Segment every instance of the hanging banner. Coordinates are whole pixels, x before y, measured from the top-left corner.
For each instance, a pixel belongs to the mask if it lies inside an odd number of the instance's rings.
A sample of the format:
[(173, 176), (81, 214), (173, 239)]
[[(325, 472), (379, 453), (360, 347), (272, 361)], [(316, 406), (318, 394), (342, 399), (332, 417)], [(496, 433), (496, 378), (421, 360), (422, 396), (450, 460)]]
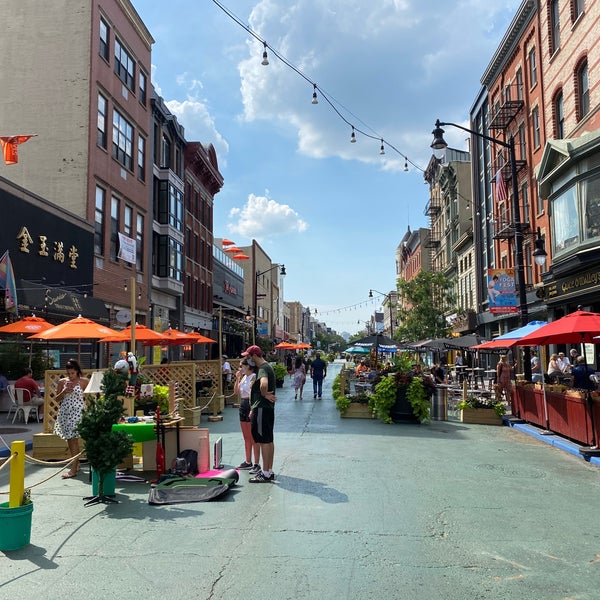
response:
[(505, 269), (488, 269), (487, 281), (488, 299), (490, 313), (495, 314), (507, 314), (518, 313), (515, 276), (515, 270), (510, 267)]
[(119, 242), (119, 249), (118, 258), (123, 260), (131, 264), (136, 264), (136, 244), (135, 240), (119, 232), (118, 234)]

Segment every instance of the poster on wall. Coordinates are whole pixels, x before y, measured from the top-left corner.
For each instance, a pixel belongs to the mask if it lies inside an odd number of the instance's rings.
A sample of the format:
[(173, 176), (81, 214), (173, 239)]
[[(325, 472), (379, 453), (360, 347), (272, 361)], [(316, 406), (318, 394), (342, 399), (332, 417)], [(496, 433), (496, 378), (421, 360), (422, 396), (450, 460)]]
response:
[(503, 269), (488, 269), (487, 280), (488, 301), (490, 313), (495, 314), (509, 314), (518, 312), (515, 277), (515, 270), (511, 268)]

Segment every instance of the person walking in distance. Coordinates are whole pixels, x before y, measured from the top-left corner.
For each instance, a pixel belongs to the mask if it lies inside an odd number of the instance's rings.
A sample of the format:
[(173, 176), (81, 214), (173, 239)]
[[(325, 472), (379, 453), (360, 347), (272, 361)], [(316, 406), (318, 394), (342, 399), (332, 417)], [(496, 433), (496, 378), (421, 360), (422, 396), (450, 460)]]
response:
[(298, 356), (295, 361), (295, 366), (293, 374), (294, 379), (293, 382), (295, 393), (295, 400), (299, 399), (298, 398), (298, 391), (301, 401), (303, 398), (303, 388), (306, 381), (306, 371), (304, 363), (302, 357)]
[(322, 399), (322, 385), (327, 372), (327, 366), (324, 360), (320, 358), (320, 353), (317, 351), (315, 360), (312, 361), (310, 367), (310, 373), (313, 380), (313, 386), (314, 398)]
[(263, 357), (262, 349), (256, 345), (252, 345), (241, 355), (247, 357), (249, 366), (256, 366), (258, 370), (256, 378), (252, 385), (250, 395), (251, 409), (250, 413), (252, 437), (259, 446), (263, 463), (262, 470), (249, 480), (250, 483), (264, 483), (273, 481), (275, 477), (272, 469), (274, 454), (274, 438), (273, 433), (274, 427), (276, 394), (275, 396), (276, 382), (275, 374), (272, 367)]

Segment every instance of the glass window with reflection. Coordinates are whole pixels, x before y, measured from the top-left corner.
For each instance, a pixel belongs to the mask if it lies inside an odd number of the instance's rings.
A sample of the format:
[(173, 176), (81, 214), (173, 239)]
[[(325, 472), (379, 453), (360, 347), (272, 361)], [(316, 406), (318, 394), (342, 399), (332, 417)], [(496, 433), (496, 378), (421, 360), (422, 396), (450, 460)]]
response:
[(552, 218), (554, 231), (553, 240), (553, 255), (558, 255), (579, 242), (579, 209), (577, 201), (576, 185), (574, 185), (564, 191), (558, 196), (552, 200)]
[(598, 176), (582, 182), (581, 183), (581, 190), (584, 201), (584, 239), (588, 240), (600, 237), (600, 176)]

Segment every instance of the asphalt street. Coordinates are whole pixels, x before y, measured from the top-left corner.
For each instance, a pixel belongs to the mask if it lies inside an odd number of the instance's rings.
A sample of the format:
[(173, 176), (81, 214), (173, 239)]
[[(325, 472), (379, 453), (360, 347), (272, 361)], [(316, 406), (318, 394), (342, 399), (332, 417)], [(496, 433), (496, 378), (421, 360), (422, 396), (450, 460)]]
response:
[[(375, 420), (341, 419), (331, 397), (331, 384), (340, 364), (330, 365), (323, 400), (314, 400), (309, 387), (302, 402), (295, 401), (289, 378), (278, 392), (274, 483), (250, 484), (248, 472), (242, 472), (239, 484), (223, 499), (211, 502), (150, 507), (147, 483), (117, 483), (117, 504), (85, 507), (81, 497), (91, 494), (86, 475), (66, 481), (57, 477), (31, 489), (34, 506), (31, 544), (19, 551), (0, 553), (0, 598), (181, 599), (392, 599), (457, 600), (474, 599), (597, 600), (600, 596), (600, 527), (595, 513), (600, 493), (600, 469), (511, 428), (461, 424), (457, 421), (435, 422), (429, 425), (387, 425)], [(237, 409), (226, 407), (223, 422), (201, 424), (210, 428), (211, 442), (222, 436), (225, 465), (235, 466), (244, 459)], [(27, 465), (26, 486), (44, 480), (58, 469)], [(8, 490), (8, 469), (0, 471), (0, 491)]]

